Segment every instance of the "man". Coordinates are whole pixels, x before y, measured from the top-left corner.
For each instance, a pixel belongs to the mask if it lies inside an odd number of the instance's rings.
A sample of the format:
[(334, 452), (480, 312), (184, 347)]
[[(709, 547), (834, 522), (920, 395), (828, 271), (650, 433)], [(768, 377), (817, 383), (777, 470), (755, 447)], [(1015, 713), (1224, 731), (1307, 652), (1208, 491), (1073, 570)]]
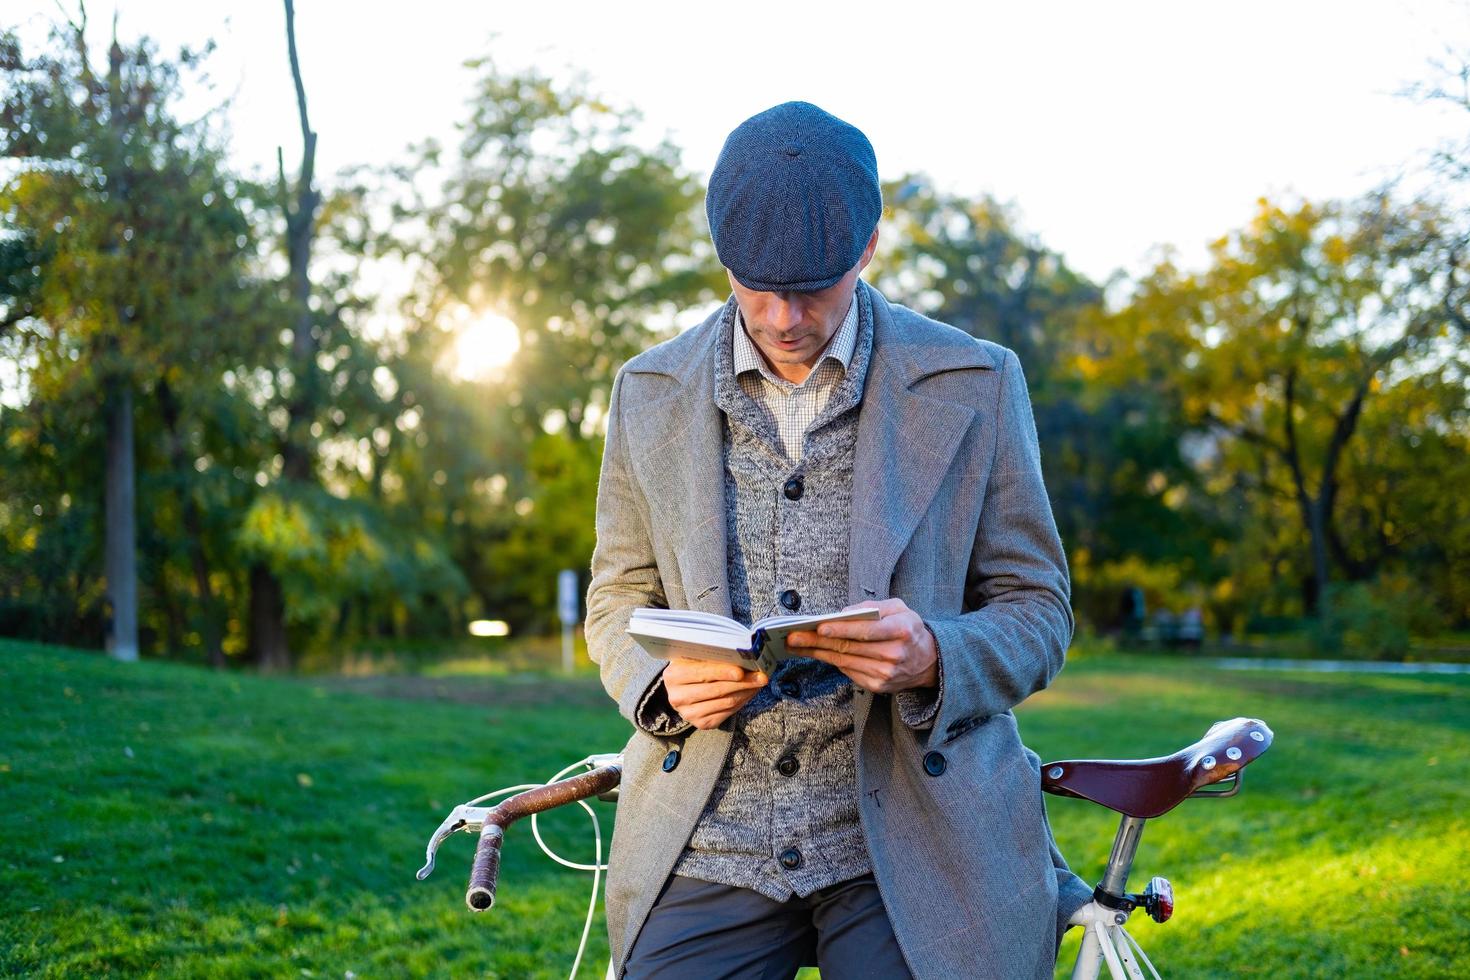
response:
[[(1052, 843), (1041, 800), (1038, 759), (1021, 745), (1010, 708), (1050, 682), (1062, 664), (1072, 628), (1065, 561), (1041, 478), (1035, 430), (1023, 376), (1013, 353), (890, 303), (858, 278), (875, 250), (881, 197), (873, 149), (860, 131), (807, 103), (785, 103), (749, 119), (730, 134), (712, 175), (706, 204), (713, 239), (734, 295), (703, 324), (628, 361), (614, 383), (599, 494), (586, 635), (606, 687), (637, 730), (628, 744), (607, 889), (607, 915), (614, 966), (629, 977), (787, 977), (809, 961), (831, 976), (1050, 977), (1060, 929), (1091, 891), (1069, 871)], [(732, 666), (648, 657), (624, 632), (632, 610), (643, 605), (698, 609), (751, 621), (776, 612), (830, 612), (852, 604), (877, 606), (882, 618), (792, 635), (809, 656), (785, 661), (768, 677)]]

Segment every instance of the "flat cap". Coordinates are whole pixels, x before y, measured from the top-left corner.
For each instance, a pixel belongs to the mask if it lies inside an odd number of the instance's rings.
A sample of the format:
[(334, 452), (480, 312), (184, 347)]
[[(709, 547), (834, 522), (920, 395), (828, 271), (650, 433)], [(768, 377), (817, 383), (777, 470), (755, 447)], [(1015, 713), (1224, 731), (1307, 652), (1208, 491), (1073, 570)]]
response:
[(718, 258), (740, 284), (757, 291), (813, 291), (832, 286), (857, 264), (881, 215), (882, 201), (874, 150), (862, 131), (808, 102), (787, 102), (755, 115), (738, 126), (726, 140), (710, 179), (705, 208)]

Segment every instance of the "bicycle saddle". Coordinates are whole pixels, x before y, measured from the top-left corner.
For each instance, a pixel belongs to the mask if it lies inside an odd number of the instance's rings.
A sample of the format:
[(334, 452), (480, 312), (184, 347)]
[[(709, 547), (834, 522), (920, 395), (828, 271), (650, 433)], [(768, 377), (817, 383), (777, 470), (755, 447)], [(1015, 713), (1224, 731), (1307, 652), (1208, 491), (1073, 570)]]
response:
[(1201, 740), (1169, 756), (1142, 760), (1073, 760), (1048, 763), (1042, 769), (1042, 787), (1047, 793), (1085, 799), (1134, 818), (1154, 818), (1167, 812), (1202, 788), (1234, 776), (1272, 745), (1273, 733), (1265, 723), (1257, 719), (1237, 718), (1215, 723)]

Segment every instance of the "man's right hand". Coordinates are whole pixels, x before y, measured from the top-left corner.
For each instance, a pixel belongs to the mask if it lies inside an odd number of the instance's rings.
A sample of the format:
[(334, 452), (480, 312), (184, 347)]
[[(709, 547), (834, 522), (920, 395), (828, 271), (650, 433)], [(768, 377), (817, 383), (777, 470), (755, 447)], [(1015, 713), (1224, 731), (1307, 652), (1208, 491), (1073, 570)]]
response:
[(749, 701), (767, 684), (769, 679), (765, 673), (746, 670), (736, 665), (688, 658), (675, 657), (670, 660), (662, 675), (669, 703), (685, 721), (704, 731), (715, 728)]

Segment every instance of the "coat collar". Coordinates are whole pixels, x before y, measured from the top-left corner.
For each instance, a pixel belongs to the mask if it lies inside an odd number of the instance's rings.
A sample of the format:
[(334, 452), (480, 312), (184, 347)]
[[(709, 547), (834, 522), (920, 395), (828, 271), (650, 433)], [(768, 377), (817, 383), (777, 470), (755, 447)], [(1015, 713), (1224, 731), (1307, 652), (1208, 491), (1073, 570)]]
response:
[[(860, 281), (858, 288), (868, 291), (873, 317), (873, 348), (860, 410), (855, 455), (849, 555), (849, 602), (885, 597), (898, 559), (938, 489), (976, 413), (972, 406), (925, 392), (926, 379), (954, 370), (999, 368), (998, 348), (889, 304), (877, 290)], [(624, 417), (634, 469), (648, 497), (658, 502), (651, 508), (678, 555), (685, 596), (690, 608), (729, 616), (721, 414), (715, 398), (715, 364), (723, 319), (735, 315), (734, 297), (697, 327), (629, 361), (625, 373), (664, 376), (664, 388)]]
[[(904, 307), (889, 303), (877, 289), (860, 280), (857, 288), (867, 292), (875, 318), (874, 357), (892, 361), (905, 389), (932, 375), (946, 371), (969, 368), (999, 369), (1001, 347), (978, 341), (956, 329), (941, 325)], [(733, 294), (721, 308), (690, 330), (631, 359), (626, 366), (627, 373), (663, 374), (686, 388), (699, 383), (699, 372), (713, 372), (715, 349), (720, 340), (722, 319), (735, 316), (737, 308)], [(916, 324), (926, 324), (931, 330), (916, 329)]]

